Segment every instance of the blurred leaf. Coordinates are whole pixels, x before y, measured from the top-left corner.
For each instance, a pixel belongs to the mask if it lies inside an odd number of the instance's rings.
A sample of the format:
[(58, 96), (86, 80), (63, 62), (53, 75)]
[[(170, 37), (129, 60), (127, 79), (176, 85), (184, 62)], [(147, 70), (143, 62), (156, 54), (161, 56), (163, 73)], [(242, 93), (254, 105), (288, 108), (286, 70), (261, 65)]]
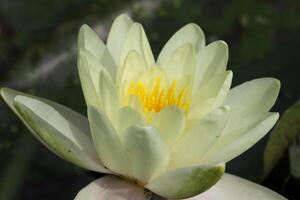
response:
[(37, 146), (37, 142), (31, 137), (31, 135), (26, 132), (22, 134), (22, 135), (16, 143), (12, 155), (11, 159), (7, 162), (5, 167), (1, 174), (0, 183), (0, 199), (11, 200), (15, 199), (16, 195), (17, 195), (21, 185), (27, 173), (32, 156), (33, 156)]
[(291, 174), (291, 175), (299, 181), (300, 181), (300, 145), (294, 144), (289, 148), (290, 170)]
[(285, 112), (273, 130), (268, 140), (264, 154), (263, 160), (264, 164), (264, 171), (262, 176), (262, 180), (264, 180), (272, 170), (281, 158), (288, 147), (296, 137), (299, 132), (300, 134), (300, 101), (298, 101), (287, 110)]

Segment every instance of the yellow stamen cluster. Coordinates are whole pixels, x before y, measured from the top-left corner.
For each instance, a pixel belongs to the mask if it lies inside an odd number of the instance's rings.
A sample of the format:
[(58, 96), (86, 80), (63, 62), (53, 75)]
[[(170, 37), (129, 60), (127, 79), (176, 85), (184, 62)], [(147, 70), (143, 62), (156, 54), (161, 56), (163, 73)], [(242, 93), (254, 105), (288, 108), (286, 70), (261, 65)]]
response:
[(187, 89), (186, 88), (182, 89), (176, 95), (176, 90), (177, 82), (175, 79), (169, 87), (170, 88), (162, 88), (160, 78), (156, 78), (154, 82), (152, 87), (148, 88), (141, 81), (135, 82), (132, 81), (129, 86), (128, 93), (128, 95), (134, 95), (138, 97), (140, 101), (143, 106), (144, 112), (158, 112), (167, 106), (172, 105), (173, 105), (177, 106), (186, 111), (189, 109), (189, 104), (186, 100)]

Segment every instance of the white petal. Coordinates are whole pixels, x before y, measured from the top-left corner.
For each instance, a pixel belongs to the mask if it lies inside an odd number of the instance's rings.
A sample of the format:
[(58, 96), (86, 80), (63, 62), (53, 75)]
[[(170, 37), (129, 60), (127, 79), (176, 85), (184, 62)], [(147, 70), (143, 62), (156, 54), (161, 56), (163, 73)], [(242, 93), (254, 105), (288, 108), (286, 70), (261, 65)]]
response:
[(211, 106), (209, 110), (209, 111), (214, 109), (224, 104), (223, 103), (223, 102), (227, 95), (229, 91), (231, 85), (232, 77), (232, 73), (231, 71), (228, 71), (216, 76), (203, 85), (204, 86), (198, 89), (199, 90), (194, 91), (192, 101), (192, 106), (191, 112), (193, 112), (194, 111), (193, 106), (197, 107), (198, 105), (202, 105), (210, 99), (213, 99), (210, 105)]
[(126, 38), (131, 26), (132, 26), (133, 22), (129, 16), (125, 14), (121, 14), (115, 19), (110, 29), (107, 40), (107, 47), (115, 61), (118, 66), (120, 67), (120, 60), (121, 52), (123, 48)]
[(139, 97), (132, 95), (130, 95), (128, 99), (128, 107), (132, 108), (133, 109), (139, 113), (143, 113), (143, 107), (139, 99)]
[(99, 95), (101, 98), (102, 108), (104, 112), (109, 118), (109, 119), (113, 121), (115, 119), (117, 110), (118, 110), (119, 106), (119, 101), (116, 89), (113, 83), (110, 79), (109, 75), (102, 70), (100, 73), (99, 80)]
[(224, 176), (211, 188), (207, 191), (195, 197), (189, 198), (185, 200), (287, 200), (286, 198), (278, 194), (267, 188), (236, 176), (228, 174), (224, 174)]
[(94, 55), (97, 59), (106, 69), (110, 74), (110, 75), (114, 81), (116, 77), (117, 67), (117, 66), (109, 52), (105, 45), (96, 33), (87, 25), (83, 25), (80, 29), (78, 37), (78, 50), (83, 49), (87, 50)]
[(161, 51), (158, 58), (158, 63), (160, 63), (164, 61), (173, 51), (184, 44), (188, 43), (192, 45), (194, 48), (196, 53), (197, 52), (205, 45), (205, 37), (203, 32), (199, 26), (195, 24), (191, 23), (183, 27), (174, 34), (165, 45)]
[(81, 85), (85, 99), (87, 105), (91, 105), (97, 107), (102, 107), (102, 104), (99, 97), (99, 74), (101, 69), (100, 64), (88, 51), (84, 50), (79, 50), (78, 61), (77, 60), (78, 66), (78, 70), (81, 83)]
[(152, 86), (155, 81), (157, 81), (157, 78), (160, 78), (160, 83), (163, 88), (169, 84), (169, 81), (166, 73), (164, 69), (158, 66), (154, 66), (149, 68), (148, 69), (144, 74), (142, 74), (139, 80), (147, 86)]
[(88, 107), (88, 114), (91, 130), (93, 140), (98, 154), (101, 159), (106, 166), (110, 169), (115, 172), (126, 176), (130, 176), (131, 172), (131, 164), (127, 150), (124, 147), (116, 131), (107, 117), (101, 112), (92, 107)]
[(223, 41), (215, 41), (207, 46), (201, 49), (201, 50), (197, 55), (197, 59), (194, 85), (195, 89), (199, 88), (201, 85), (216, 75), (217, 75), (225, 71), (228, 59), (228, 49), (227, 44)]
[(212, 186), (220, 179), (224, 172), (225, 168), (224, 163), (219, 165), (211, 166), (197, 166), (185, 168), (177, 169), (178, 170), (169, 171), (159, 176), (147, 184), (145, 187), (157, 194), (161, 196), (166, 198), (177, 199), (186, 198), (194, 196), (207, 190)]
[(146, 35), (143, 28), (141, 24), (137, 23), (134, 23), (131, 27), (128, 33), (122, 50), (121, 57), (121, 62), (120, 66), (123, 66), (126, 57), (131, 50), (135, 50), (143, 57), (146, 62), (147, 66), (151, 66), (155, 63), (151, 48)]
[(93, 145), (89, 131), (89, 126), (86, 118), (83, 116), (63, 106), (48, 100), (31, 96), (20, 92), (5, 88), (1, 88), (1, 93), (2, 96), (6, 102), (33, 134), (40, 141), (52, 151), (61, 157), (75, 164), (87, 169), (100, 172), (109, 173), (103, 166), (97, 155)]
[(179, 80), (183, 77), (187, 76), (191, 76), (194, 74), (195, 64), (195, 55), (193, 47), (190, 43), (188, 43), (182, 45), (172, 52), (169, 56), (165, 58), (163, 62), (160, 63), (160, 65), (166, 72), (169, 79), (170, 80)]
[(213, 106), (215, 102), (215, 98), (209, 98), (205, 100), (204, 99), (201, 103), (197, 103), (199, 104), (193, 106), (189, 111), (187, 115), (187, 120), (200, 119), (212, 111)]
[(128, 54), (124, 62), (124, 64), (121, 68), (120, 73), (120, 77), (118, 81), (119, 83), (117, 84), (121, 85), (125, 82), (129, 83), (132, 81), (136, 81), (137, 78), (139, 78), (139, 76), (147, 70), (147, 66), (143, 58), (136, 50), (131, 50)]
[(185, 115), (184, 111), (175, 106), (168, 106), (158, 113), (154, 115), (153, 120), (153, 126), (155, 126), (159, 131), (162, 137), (170, 147), (180, 136), (183, 132), (185, 125)]
[(142, 188), (137, 186), (137, 185), (125, 181), (117, 177), (113, 176), (105, 176), (94, 181), (82, 189), (80, 191), (76, 196), (74, 200), (149, 200), (151, 196), (151, 195)]
[(277, 79), (271, 78), (261, 78), (250, 81), (244, 83), (231, 89), (226, 99), (225, 100), (224, 104), (228, 105), (232, 107), (232, 115), (229, 121), (235, 121), (236, 119), (240, 119), (247, 116), (257, 113), (264, 113), (270, 110), (274, 103), (278, 95), (280, 87), (280, 83)]
[(223, 134), (219, 139), (217, 143), (207, 153), (204, 157), (201, 163), (211, 163), (226, 162), (238, 156), (244, 152), (252, 146), (268, 133), (268, 132), (275, 124), (279, 117), (278, 113), (265, 113), (265, 114), (253, 116), (244, 119), (240, 119), (234, 126), (230, 127), (226, 127)]
[(170, 153), (169, 154), (169, 149), (166, 143), (164, 142), (159, 133), (155, 128), (151, 127), (144, 127), (132, 126), (125, 130), (123, 134), (123, 138), (124, 144), (126, 148), (129, 152), (132, 163), (133, 171), (133, 176), (140, 181), (145, 183), (158, 174), (166, 170), (168, 166)]
[(222, 133), (225, 127), (230, 112), (230, 108), (226, 106), (217, 109), (205, 117), (200, 120), (197, 125), (188, 132), (183, 135), (176, 144), (172, 147), (172, 151), (171, 162), (170, 166), (172, 169), (180, 167), (185, 167), (194, 165), (199, 163), (204, 154), (208, 151), (210, 147), (214, 145)]
[(119, 134), (123, 132), (124, 130), (133, 125), (144, 126), (145, 124), (144, 118), (143, 117), (139, 112), (134, 109), (130, 107), (123, 107), (118, 110), (116, 125), (117, 130)]

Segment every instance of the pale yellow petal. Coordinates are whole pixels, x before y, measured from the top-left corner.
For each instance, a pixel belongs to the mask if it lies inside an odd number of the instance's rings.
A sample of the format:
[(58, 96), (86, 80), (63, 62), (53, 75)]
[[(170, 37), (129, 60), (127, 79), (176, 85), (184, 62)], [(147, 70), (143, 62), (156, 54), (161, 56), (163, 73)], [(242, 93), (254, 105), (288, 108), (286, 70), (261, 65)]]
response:
[(130, 176), (132, 171), (130, 158), (128, 153), (126, 149), (123, 145), (121, 140), (119, 136), (109, 120), (102, 112), (92, 107), (88, 107), (88, 116), (90, 124), (92, 136), (97, 152), (103, 163), (111, 170), (116, 173), (131, 177)]
[(164, 61), (160, 63), (160, 66), (166, 71), (168, 78), (170, 81), (175, 80), (180, 80), (182, 77), (189, 76), (193, 77), (195, 66), (195, 55), (193, 47), (191, 44), (187, 43), (188, 44), (184, 44), (176, 49), (165, 58)]
[(172, 148), (172, 154), (171, 159), (170, 168), (174, 169), (175, 168), (191, 166), (198, 164), (207, 151), (215, 144), (222, 133), (224, 129), (230, 113), (230, 108), (226, 106), (217, 109), (205, 117), (199, 120), (197, 124), (188, 132), (184, 134)]
[(146, 35), (143, 28), (141, 24), (137, 23), (134, 23), (131, 27), (127, 35), (121, 54), (121, 57), (120, 66), (122, 66), (128, 54), (131, 50), (136, 50), (144, 59), (148, 67), (149, 66), (153, 66), (155, 62), (154, 59), (151, 48)]
[(179, 47), (183, 45), (188, 43), (192, 45), (195, 50), (195, 52), (197, 52), (202, 48), (204, 47), (205, 43), (205, 37), (203, 32), (199, 26), (195, 24), (191, 23), (183, 27), (174, 34), (165, 45), (161, 51), (158, 58), (158, 63), (161, 64), (168, 57)]
[(225, 71), (228, 59), (228, 48), (227, 44), (223, 41), (216, 41), (212, 43), (201, 49), (201, 50), (197, 55), (196, 68), (194, 82), (194, 89), (198, 89), (200, 87), (210, 79), (219, 74)]
[(132, 162), (132, 173), (135, 178), (144, 183), (146, 183), (154, 177), (159, 174), (165, 171), (168, 167), (170, 154), (169, 149), (166, 143), (164, 142), (156, 128), (150, 127), (145, 127), (131, 126), (122, 134), (124, 145), (129, 152), (130, 158)]
[(123, 47), (129, 31), (133, 23), (132, 19), (127, 15), (126, 14), (122, 14), (115, 18), (115, 19), (110, 29), (107, 40), (107, 47), (119, 68), (121, 67), (120, 58)]
[(154, 126), (159, 129), (161, 135), (168, 145), (172, 145), (180, 136), (182, 134), (185, 127), (185, 115), (184, 111), (179, 108), (175, 106), (168, 106), (153, 116), (153, 126)]
[(78, 37), (78, 50), (83, 49), (84, 49), (90, 52), (101, 64), (110, 74), (110, 75), (114, 81), (116, 77), (117, 67), (117, 66), (108, 50), (103, 42), (95, 32), (87, 25), (83, 25), (80, 29)]

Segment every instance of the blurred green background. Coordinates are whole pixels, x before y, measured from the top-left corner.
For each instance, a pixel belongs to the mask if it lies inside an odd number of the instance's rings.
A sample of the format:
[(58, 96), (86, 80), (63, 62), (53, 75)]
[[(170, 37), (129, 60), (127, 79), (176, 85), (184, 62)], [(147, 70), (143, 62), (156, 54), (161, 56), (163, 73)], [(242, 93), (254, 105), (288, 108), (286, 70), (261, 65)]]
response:
[[(234, 71), (233, 86), (245, 81), (260, 77), (275, 77), (281, 81), (282, 87), (278, 100), (273, 110), (283, 113), (299, 99), (300, 89), (300, 38), (300, 0), (245, 0), (241, 1), (195, 0), (146, 0), (140, 1), (106, 0), (0, 0), (0, 87), (9, 87), (57, 101), (82, 113), (87, 113), (77, 74), (76, 61), (76, 38), (80, 26), (84, 23), (93, 26), (103, 40), (106, 40), (107, 32), (114, 17), (123, 12), (129, 13), (135, 20), (143, 24), (156, 57), (163, 45), (174, 32), (187, 23), (194, 22), (201, 26), (206, 35), (207, 43), (220, 39), (224, 40), (228, 43), (230, 55), (228, 67)], [(23, 199), (21, 200), (38, 199), (49, 200), (53, 198), (59, 200), (73, 199), (78, 190), (100, 175), (83, 170), (72, 165), (57, 157), (36, 141), (4, 103), (0, 100), (0, 200)], [(272, 162), (269, 172), (263, 175), (263, 156), (268, 137), (266, 137), (243, 155), (235, 159), (228, 164), (227, 171), (260, 183), (284, 195), (290, 199), (300, 199), (300, 189), (299, 176), (295, 175), (294, 171), (299, 172), (299, 158), (295, 157), (292, 163), (288, 148), (292, 145), (299, 150), (299, 140), (295, 139), (300, 132), (299, 111), (299, 104), (293, 107), (293, 116), (283, 120), (284, 131), (272, 131), (276, 134), (288, 135), (293, 128), (293, 136), (289, 137), (282, 146), (282, 136), (272, 139), (280, 145), (274, 149), (280, 149), (281, 153), (275, 156), (276, 162)], [(271, 147), (270, 154), (275, 155)]]

